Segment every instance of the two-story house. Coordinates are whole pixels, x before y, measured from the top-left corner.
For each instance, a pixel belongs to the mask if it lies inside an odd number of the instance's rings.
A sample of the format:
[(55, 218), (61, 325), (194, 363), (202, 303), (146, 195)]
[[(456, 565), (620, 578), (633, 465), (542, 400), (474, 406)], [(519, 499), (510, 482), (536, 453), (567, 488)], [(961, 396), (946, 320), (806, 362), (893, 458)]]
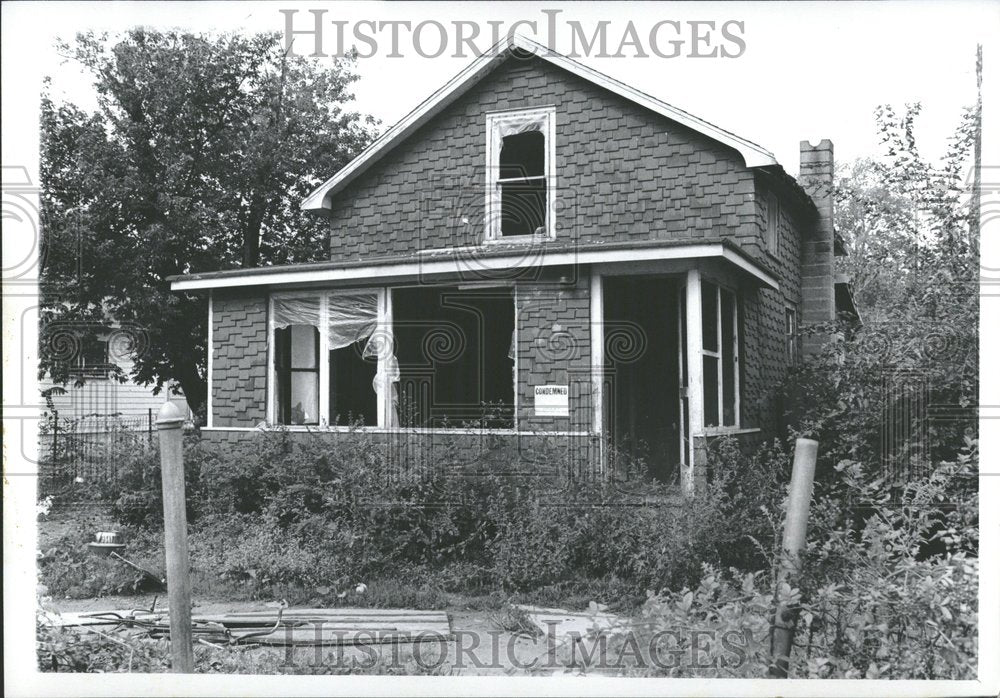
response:
[(613, 451), (641, 455), (653, 476), (693, 486), (706, 439), (721, 433), (750, 438), (774, 432), (776, 415), (769, 397), (801, 350), (799, 324), (833, 320), (836, 310), (832, 211), (833, 145), (803, 143), (800, 181), (786, 174), (770, 151), (521, 37), (512, 37), (467, 67), (310, 195), (302, 207), (330, 221), (329, 262), (174, 276), (171, 289), (210, 297), (208, 439), (250, 439), (262, 423), (348, 438), (358, 431), (432, 441), (504, 437), (529, 452), (534, 438), (562, 438), (576, 459), (599, 471)]

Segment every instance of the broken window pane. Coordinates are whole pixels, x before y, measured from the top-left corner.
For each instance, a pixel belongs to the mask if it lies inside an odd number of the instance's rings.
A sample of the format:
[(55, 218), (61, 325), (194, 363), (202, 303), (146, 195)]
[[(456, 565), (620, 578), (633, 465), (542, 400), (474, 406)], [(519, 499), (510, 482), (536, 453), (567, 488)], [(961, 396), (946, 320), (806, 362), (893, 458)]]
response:
[(377, 357), (364, 358), (363, 353), (368, 338), (364, 338), (360, 342), (329, 351), (329, 421), (331, 425), (350, 426), (354, 425), (377, 426), (377, 396), (372, 384), (377, 371)]
[(718, 381), (719, 359), (712, 356), (704, 355), (703, 360), (704, 407), (704, 426), (709, 427), (719, 426), (719, 412)]
[(721, 308), (722, 352), (723, 426), (732, 426), (736, 424), (736, 352), (735, 335), (736, 309), (735, 299), (732, 293), (723, 289), (720, 293)]
[(536, 180), (500, 183), (501, 214), (501, 233), (503, 237), (522, 235), (545, 235), (546, 183), (544, 177)]
[(703, 348), (706, 351), (718, 352), (718, 341), (717, 286), (711, 283), (703, 281), (701, 285), (702, 293), (702, 326)]
[(512, 290), (507, 288), (463, 289), (452, 287), (419, 287), (393, 291), (393, 331), (399, 368), (400, 424), (409, 427), (469, 427), (512, 428), (514, 395), (513, 360), (510, 356), (511, 335), (514, 330), (514, 307)]
[(70, 369), (70, 374), (77, 377), (108, 377), (111, 366), (108, 347), (108, 339), (94, 336), (84, 336), (80, 341), (80, 348), (73, 359), (73, 363)]
[(546, 230), (547, 186), (545, 174), (545, 136), (541, 131), (531, 130), (506, 136), (502, 140), (497, 176), (497, 184), (500, 203), (500, 233), (502, 237), (544, 235)]
[(539, 176), (544, 176), (544, 135), (539, 131), (530, 131), (504, 137), (502, 143), (499, 162), (499, 179), (506, 179)]

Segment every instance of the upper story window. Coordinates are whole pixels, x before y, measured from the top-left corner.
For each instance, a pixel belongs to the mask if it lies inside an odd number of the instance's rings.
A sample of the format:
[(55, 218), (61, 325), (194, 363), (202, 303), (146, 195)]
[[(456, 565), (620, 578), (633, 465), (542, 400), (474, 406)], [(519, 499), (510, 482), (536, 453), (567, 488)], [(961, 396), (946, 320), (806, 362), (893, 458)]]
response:
[(508, 112), (487, 115), (486, 240), (550, 238), (555, 236), (554, 206), (555, 186), (554, 168), (555, 116), (554, 107)]
[(773, 192), (769, 192), (767, 198), (767, 215), (765, 236), (766, 240), (767, 251), (773, 254), (777, 254), (778, 250), (778, 226), (780, 210), (779, 202), (777, 197)]

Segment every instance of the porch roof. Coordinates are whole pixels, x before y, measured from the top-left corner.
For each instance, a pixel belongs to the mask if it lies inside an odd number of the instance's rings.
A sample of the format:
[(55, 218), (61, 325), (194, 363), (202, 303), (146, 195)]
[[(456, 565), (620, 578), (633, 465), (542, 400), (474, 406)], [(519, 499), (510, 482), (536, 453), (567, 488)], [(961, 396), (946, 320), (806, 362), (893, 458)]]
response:
[(712, 260), (729, 266), (754, 283), (774, 289), (780, 288), (776, 275), (761, 266), (738, 245), (730, 240), (719, 238), (700, 241), (659, 241), (594, 243), (585, 246), (555, 242), (499, 243), (473, 247), (446, 248), (399, 256), (389, 256), (347, 261), (330, 261), (168, 276), (172, 291), (198, 292), (216, 289), (258, 287), (301, 287), (328, 284), (380, 284), (384, 282), (400, 282), (412, 279), (475, 281), (479, 280), (502, 281), (531, 280), (524, 272), (532, 269), (597, 264), (622, 264), (663, 261)]

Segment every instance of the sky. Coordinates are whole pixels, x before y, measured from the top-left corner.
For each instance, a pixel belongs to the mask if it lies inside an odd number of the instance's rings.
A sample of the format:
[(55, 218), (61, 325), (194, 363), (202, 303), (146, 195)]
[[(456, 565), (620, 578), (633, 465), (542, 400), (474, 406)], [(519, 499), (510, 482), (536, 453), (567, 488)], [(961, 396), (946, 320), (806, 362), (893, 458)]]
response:
[[(26, 42), (22, 28), (29, 27), (34, 71), (52, 76), (55, 93), (82, 106), (94, 106), (89, 80), (54, 51), (54, 37), (69, 39), (78, 30), (118, 31), (134, 25), (202, 31), (284, 31), (286, 19), (279, 10), (294, 10), (293, 29), (312, 29), (310, 10), (324, 10), (324, 51), (337, 50), (334, 20), (345, 22), (346, 43), (360, 21), (438, 21), (453, 35), (453, 21), (478, 22), (483, 29), (475, 44), (482, 50), (490, 46), (488, 21), (503, 22), (503, 32), (518, 20), (536, 21), (538, 32), (523, 24), (520, 31), (546, 44), (546, 9), (557, 18), (556, 50), (568, 51), (573, 20), (590, 34), (605, 20), (609, 46), (615, 46), (631, 20), (649, 56), (579, 57), (580, 62), (768, 148), (791, 174), (797, 174), (799, 140), (832, 139), (839, 162), (879, 152), (873, 113), (879, 104), (923, 103), (918, 134), (928, 157), (939, 158), (963, 108), (975, 100), (975, 49), (978, 41), (989, 52), (1000, 37), (1000, 2), (764, 3), (461, 3), (109, 3), (104, 5), (11, 3), (4, 4), (4, 53), (9, 55), (8, 42)], [(454, 57), (454, 36), (442, 57), (421, 57), (405, 29), (401, 29), (399, 57), (392, 57), (388, 30), (378, 33), (379, 48), (373, 57), (361, 59), (354, 108), (377, 117), (386, 129), (473, 60), (473, 56)], [(715, 22), (716, 33), (724, 22), (742, 22), (744, 48), (736, 58), (690, 57), (688, 46), (679, 58), (659, 58), (648, 49), (649, 29), (662, 20), (677, 20), (686, 33), (691, 21)], [(423, 53), (434, 53), (438, 42), (433, 27), (420, 34)], [(313, 37), (300, 38), (304, 53), (313, 46)], [(21, 23), (17, 35), (8, 30)]]

